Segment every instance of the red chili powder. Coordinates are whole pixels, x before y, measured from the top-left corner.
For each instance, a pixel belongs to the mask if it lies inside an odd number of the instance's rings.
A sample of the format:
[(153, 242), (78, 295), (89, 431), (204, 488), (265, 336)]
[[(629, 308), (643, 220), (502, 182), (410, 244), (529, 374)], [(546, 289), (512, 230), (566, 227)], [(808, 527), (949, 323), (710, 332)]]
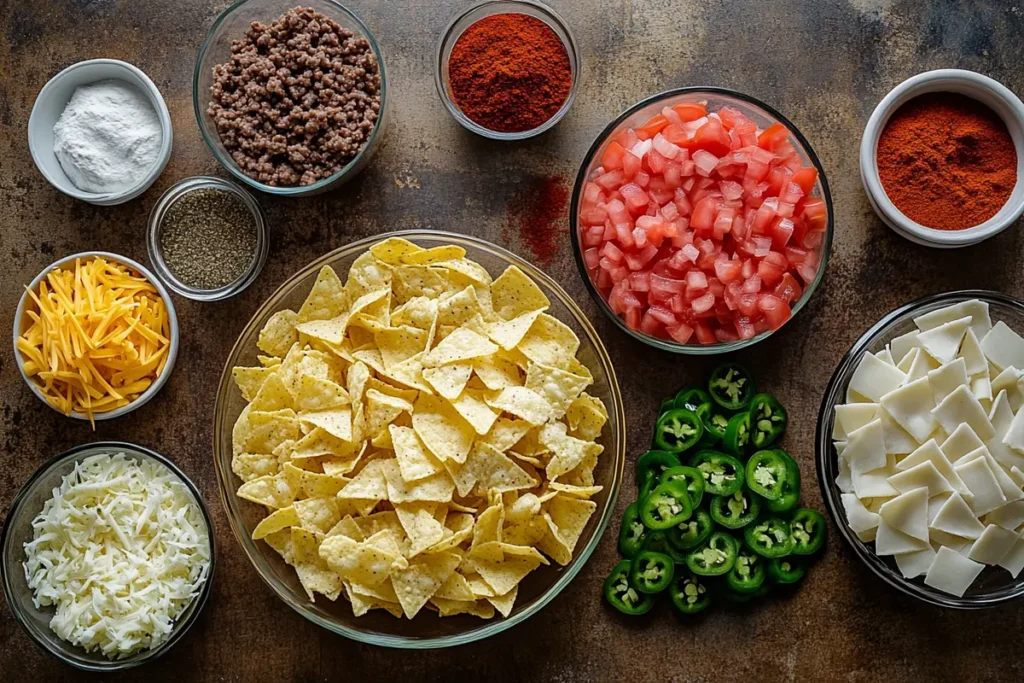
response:
[(567, 236), (568, 229), (563, 223), (569, 198), (569, 189), (564, 179), (555, 174), (531, 184), (524, 193), (510, 202), (508, 208), (508, 227), (517, 231), (521, 245), (527, 249), (538, 263), (548, 264), (560, 248), (562, 243)]

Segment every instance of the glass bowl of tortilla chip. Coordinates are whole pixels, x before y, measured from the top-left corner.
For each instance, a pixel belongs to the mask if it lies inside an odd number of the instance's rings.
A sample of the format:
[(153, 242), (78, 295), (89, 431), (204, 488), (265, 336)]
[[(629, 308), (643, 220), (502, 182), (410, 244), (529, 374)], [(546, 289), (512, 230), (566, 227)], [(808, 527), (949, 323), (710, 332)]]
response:
[(215, 410), (215, 457), (220, 493), (232, 530), (262, 580), (290, 607), (322, 627), (355, 640), (388, 647), (426, 649), (460, 645), (495, 635), (525, 620), (553, 600), (579, 572), (597, 546), (613, 513), (625, 462), (624, 408), (610, 357), (586, 316), (553, 279), (512, 253), (472, 236), (409, 230), (361, 240), (327, 254), (291, 277), (257, 311), (235, 343), (221, 376)]

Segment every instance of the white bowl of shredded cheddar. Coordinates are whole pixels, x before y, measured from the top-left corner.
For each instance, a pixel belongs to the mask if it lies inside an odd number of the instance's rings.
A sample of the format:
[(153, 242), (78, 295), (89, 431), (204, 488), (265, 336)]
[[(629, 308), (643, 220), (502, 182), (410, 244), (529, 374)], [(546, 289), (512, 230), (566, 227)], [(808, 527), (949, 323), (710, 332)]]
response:
[(121, 416), (143, 405), (157, 393), (171, 373), (179, 345), (179, 328), (175, 310), (168, 291), (144, 266), (126, 257), (104, 252), (85, 252), (64, 257), (44, 269), (25, 289), (15, 315), (13, 338), (19, 370), (32, 391), (42, 400), (63, 415), (92, 422)]

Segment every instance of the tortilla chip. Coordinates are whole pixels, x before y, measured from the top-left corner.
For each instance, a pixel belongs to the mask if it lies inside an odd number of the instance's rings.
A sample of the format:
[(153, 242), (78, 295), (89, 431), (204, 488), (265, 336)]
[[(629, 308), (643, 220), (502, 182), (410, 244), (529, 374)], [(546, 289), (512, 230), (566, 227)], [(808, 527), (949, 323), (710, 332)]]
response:
[(463, 391), (473, 372), (473, 365), (469, 363), (457, 363), (430, 368), (424, 368), (423, 377), (434, 389), (439, 395), (450, 401), (456, 399)]
[(343, 312), (328, 320), (315, 319), (297, 324), (295, 328), (299, 334), (334, 345), (339, 345), (343, 343), (346, 329), (350, 319), (350, 313)]
[(257, 346), (266, 353), (273, 356), (284, 356), (288, 351), (298, 340), (298, 334), (295, 328), (298, 322), (298, 315), (292, 310), (286, 309), (273, 313), (260, 331)]
[(413, 502), (449, 502), (455, 487), (447, 472), (442, 472), (410, 482), (403, 479), (397, 459), (385, 460), (382, 467), (387, 483), (388, 499), (393, 504), (397, 504)]
[(535, 392), (525, 387), (506, 387), (494, 398), (485, 399), (488, 405), (498, 410), (507, 412), (528, 422), (533, 425), (541, 425), (551, 419), (552, 411), (551, 407), (544, 398)]
[(393, 237), (377, 243), (370, 247), (369, 251), (379, 260), (389, 265), (399, 265), (404, 262), (403, 258), (425, 251), (422, 247), (402, 238)]
[(410, 428), (391, 425), (389, 429), (402, 479), (406, 482), (414, 482), (431, 476), (444, 471), (442, 465), (428, 451), (414, 430)]
[(521, 341), (517, 347), (527, 358), (537, 363), (564, 369), (568, 368), (579, 347), (579, 340), (571, 328), (555, 318), (547, 314), (541, 314)]
[(321, 428), (333, 436), (344, 441), (353, 442), (352, 419), (352, 410), (346, 407), (327, 410), (303, 412), (299, 416), (299, 420), (306, 424)]
[(488, 335), (492, 341), (507, 350), (517, 347), (544, 309), (538, 309), (523, 313), (510, 320), (491, 323), (487, 326)]
[(265, 367), (234, 367), (232, 370), (232, 377), (239, 389), (244, 400), (251, 402), (258, 392), (267, 378), (277, 370), (273, 367), (269, 368)]
[(483, 600), (471, 601), (451, 600), (435, 597), (430, 600), (431, 604), (437, 606), (440, 617), (448, 617), (463, 614), (468, 614), (485, 619), (490, 619), (494, 617), (495, 611), (492, 605)]
[(414, 557), (428, 548), (443, 540), (445, 527), (433, 516), (439, 504), (431, 503), (406, 503), (396, 505), (395, 510), (410, 542), (409, 558)]
[(348, 304), (342, 283), (333, 269), (325, 265), (320, 271), (316, 281), (297, 315), (297, 322), (301, 323), (312, 320), (326, 320), (331, 319), (346, 311)]
[(490, 356), (499, 348), (484, 336), (465, 327), (460, 327), (447, 336), (432, 350), (424, 357), (424, 366), (433, 367), (453, 363), (458, 363), (485, 356)]
[(510, 266), (491, 284), (490, 288), (494, 312), (504, 320), (510, 320), (524, 313), (544, 309), (550, 306), (550, 302), (538, 286), (532, 279), (516, 266)]
[(300, 519), (293, 505), (288, 507), (276, 510), (261, 521), (252, 532), (252, 536), (253, 540), (258, 540), (265, 537), (270, 534), (289, 527), (295, 526), (300, 524)]
[(293, 503), (298, 492), (294, 490), (282, 472), (271, 476), (259, 477), (244, 483), (240, 486), (236, 493), (241, 498), (276, 509), (286, 508)]
[(518, 586), (515, 586), (506, 594), (499, 596), (484, 598), (493, 606), (505, 617), (509, 616), (513, 608), (518, 592)]
[(405, 569), (393, 573), (391, 577), (397, 597), (407, 618), (412, 619), (462, 562), (462, 558), (454, 553), (434, 553), (420, 556)]
[(464, 248), (454, 245), (443, 245), (426, 249), (422, 249), (417, 252), (404, 254), (401, 258), (402, 263), (412, 265), (419, 265), (434, 264), (451, 260), (455, 260), (463, 258), (466, 253)]
[(350, 404), (348, 392), (339, 384), (329, 379), (321, 378), (308, 375), (303, 375), (299, 377), (297, 398), (294, 403), (297, 411), (321, 411), (345, 406)]
[(483, 441), (501, 452), (505, 452), (513, 448), (531, 428), (531, 424), (523, 420), (516, 420), (505, 418), (498, 418), (494, 423), (488, 433), (484, 436)]
[(371, 500), (375, 501), (388, 499), (387, 485), (384, 473), (384, 460), (370, 460), (359, 473), (338, 492), (337, 499), (350, 499)]
[(484, 435), (488, 433), (498, 417), (498, 413), (491, 409), (485, 401), (481, 391), (469, 389), (465, 389), (457, 399), (453, 400), (451, 404), (466, 422), (470, 424), (478, 435)]
[(277, 457), (271, 454), (238, 453), (232, 457), (232, 471), (244, 482), (250, 481), (257, 478), (276, 474), (279, 470), (279, 463)]
[(544, 398), (551, 407), (551, 419), (561, 419), (573, 402), (591, 382), (585, 377), (579, 376), (558, 368), (537, 363), (530, 363), (527, 370), (525, 386)]
[(417, 400), (412, 417), (413, 428), (429, 451), (442, 461), (450, 460), (460, 464), (465, 461), (476, 435), (475, 431), (450, 404), (434, 396), (421, 394)]

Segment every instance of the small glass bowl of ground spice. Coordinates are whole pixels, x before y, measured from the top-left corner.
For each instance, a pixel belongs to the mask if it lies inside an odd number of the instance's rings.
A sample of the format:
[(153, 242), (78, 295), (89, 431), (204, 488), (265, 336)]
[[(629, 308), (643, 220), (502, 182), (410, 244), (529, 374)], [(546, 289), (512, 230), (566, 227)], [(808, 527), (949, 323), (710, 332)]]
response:
[(187, 298), (200, 301), (216, 301), (234, 296), (249, 286), (262, 269), (267, 257), (269, 239), (267, 223), (259, 204), (246, 192), (232, 183), (213, 177), (200, 176), (185, 179), (170, 188), (162, 195), (150, 215), (147, 247), (150, 261), (156, 274), (170, 289)]
[(577, 91), (581, 58), (567, 24), (555, 11), (540, 3), (522, 0), (488, 0), (471, 7), (452, 20), (439, 40), (435, 65), (435, 84), (445, 107), (462, 126), (482, 136), (498, 140), (519, 140), (539, 135), (556, 125), (568, 112)]
[(1024, 103), (1007, 88), (991, 78), (970, 71), (947, 69), (918, 74), (897, 86), (879, 103), (867, 124), (860, 148), (860, 172), (870, 203), (881, 219), (898, 234), (918, 244), (941, 248), (953, 248), (975, 244), (1002, 232), (1022, 215), (1024, 204)]

